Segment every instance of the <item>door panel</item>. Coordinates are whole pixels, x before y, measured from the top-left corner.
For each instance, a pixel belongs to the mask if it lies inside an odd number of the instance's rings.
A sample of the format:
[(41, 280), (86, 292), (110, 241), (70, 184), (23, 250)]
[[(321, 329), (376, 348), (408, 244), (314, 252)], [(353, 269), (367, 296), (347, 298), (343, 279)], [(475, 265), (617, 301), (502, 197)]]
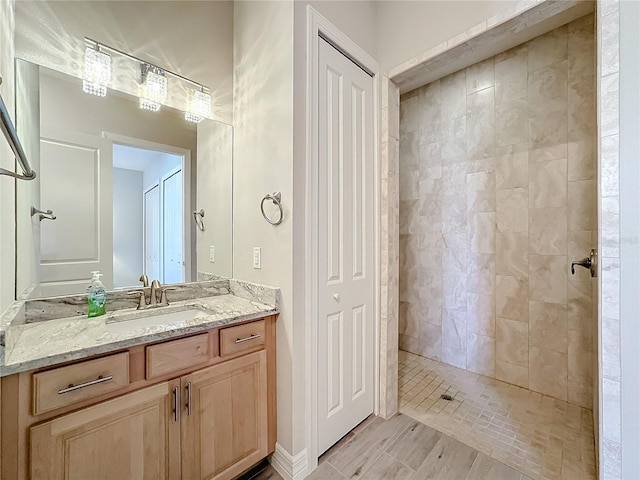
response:
[(159, 196), (160, 189), (157, 184), (144, 193), (144, 272), (150, 279), (160, 279), (160, 194)]
[(178, 170), (171, 173), (167, 176), (161, 179), (162, 193), (162, 212), (163, 218), (162, 227), (163, 244), (162, 267), (162, 283), (167, 284), (180, 283), (184, 282), (183, 241), (183, 214), (182, 170)]
[(61, 130), (50, 129), (41, 139), (41, 175), (40, 187), (41, 206), (53, 210), (57, 218), (40, 222), (41, 253), (40, 274), (42, 295), (84, 292), (89, 281), (91, 271), (100, 270), (104, 275), (102, 280), (106, 288), (112, 288), (113, 276), (112, 269), (112, 178), (110, 150), (102, 137)]
[(319, 226), (318, 317), (319, 325), (318, 356), (318, 453), (322, 453), (374, 411), (374, 357), (373, 353), (374, 331), (373, 305), (374, 285), (374, 233), (373, 228), (374, 202), (373, 81), (370, 76), (322, 39), (320, 39), (319, 82), (319, 157), (318, 173), (319, 207), (318, 216)]

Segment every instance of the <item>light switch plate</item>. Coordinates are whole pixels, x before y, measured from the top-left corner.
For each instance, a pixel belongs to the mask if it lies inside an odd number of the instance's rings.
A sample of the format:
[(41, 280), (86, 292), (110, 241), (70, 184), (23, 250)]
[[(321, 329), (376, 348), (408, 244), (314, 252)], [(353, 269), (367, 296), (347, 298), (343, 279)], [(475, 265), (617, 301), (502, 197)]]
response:
[(215, 263), (215, 246), (211, 245), (210, 247), (209, 254), (209, 259), (210, 263)]
[(261, 247), (254, 247), (253, 250), (253, 268), (256, 269), (261, 269)]

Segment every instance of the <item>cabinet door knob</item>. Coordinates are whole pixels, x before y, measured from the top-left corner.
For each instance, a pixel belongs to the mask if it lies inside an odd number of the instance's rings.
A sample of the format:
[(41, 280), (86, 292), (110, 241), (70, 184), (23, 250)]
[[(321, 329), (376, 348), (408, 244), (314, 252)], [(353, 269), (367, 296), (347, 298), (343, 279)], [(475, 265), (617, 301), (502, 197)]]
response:
[(333, 296), (334, 300), (338, 302), (339, 300), (340, 302), (340, 295), (337, 293), (336, 292)]

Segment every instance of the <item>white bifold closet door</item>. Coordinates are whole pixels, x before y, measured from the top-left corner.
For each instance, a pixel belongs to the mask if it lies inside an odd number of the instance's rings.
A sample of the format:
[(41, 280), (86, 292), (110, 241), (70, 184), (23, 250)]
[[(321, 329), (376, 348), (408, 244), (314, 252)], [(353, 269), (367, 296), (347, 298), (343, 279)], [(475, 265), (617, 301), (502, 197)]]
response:
[(318, 190), (319, 194), (318, 265), (318, 454), (325, 451), (370, 414), (374, 408), (374, 278), (374, 183), (373, 78), (324, 40), (319, 39), (319, 80), (318, 78), (319, 140)]

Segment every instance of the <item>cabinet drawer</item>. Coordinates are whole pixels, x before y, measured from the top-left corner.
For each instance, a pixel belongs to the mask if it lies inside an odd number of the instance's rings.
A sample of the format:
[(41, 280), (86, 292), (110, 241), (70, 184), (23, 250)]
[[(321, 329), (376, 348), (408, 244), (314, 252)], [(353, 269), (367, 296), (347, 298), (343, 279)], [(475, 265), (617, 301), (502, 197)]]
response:
[(226, 328), (220, 330), (220, 356), (229, 355), (244, 351), (250, 350), (265, 344), (265, 321), (262, 320), (254, 322)]
[(129, 352), (125, 352), (79, 363), (33, 374), (32, 378), (33, 386), (33, 414), (37, 415), (78, 402), (94, 398), (107, 393), (121, 389), (129, 385)]
[(209, 334), (205, 333), (190, 337), (171, 341), (160, 344), (153, 345), (146, 348), (146, 378), (151, 379), (163, 376), (164, 375), (207, 363), (210, 358), (210, 347)]

